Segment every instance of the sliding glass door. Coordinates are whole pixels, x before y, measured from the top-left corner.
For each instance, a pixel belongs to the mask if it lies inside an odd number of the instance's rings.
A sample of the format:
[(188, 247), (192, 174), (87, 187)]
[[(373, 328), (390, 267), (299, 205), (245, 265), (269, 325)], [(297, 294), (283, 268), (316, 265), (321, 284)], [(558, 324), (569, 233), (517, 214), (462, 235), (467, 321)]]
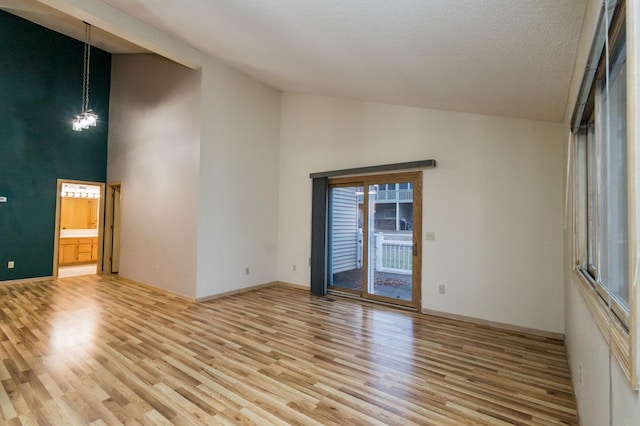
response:
[(350, 179), (334, 179), (329, 182), (329, 225), (328, 288), (333, 291), (350, 293), (364, 298), (419, 308), (420, 299), (420, 264), (421, 172), (389, 175), (366, 176)]

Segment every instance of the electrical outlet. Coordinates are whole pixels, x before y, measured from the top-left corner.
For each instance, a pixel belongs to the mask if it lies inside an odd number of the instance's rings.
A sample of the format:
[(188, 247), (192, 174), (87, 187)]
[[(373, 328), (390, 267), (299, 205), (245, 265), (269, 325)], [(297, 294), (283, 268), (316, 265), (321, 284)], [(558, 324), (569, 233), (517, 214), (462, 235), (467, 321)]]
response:
[(445, 285), (441, 285), (443, 284), (439, 285), (439, 293), (441, 294), (445, 294)]
[(249, 275), (250, 271), (249, 267), (246, 267), (245, 272), (246, 275)]
[(15, 266), (15, 262), (13, 261), (8, 261), (8, 269), (13, 269)]
[(425, 239), (430, 241), (434, 241), (435, 239), (435, 232), (426, 232), (425, 235)]

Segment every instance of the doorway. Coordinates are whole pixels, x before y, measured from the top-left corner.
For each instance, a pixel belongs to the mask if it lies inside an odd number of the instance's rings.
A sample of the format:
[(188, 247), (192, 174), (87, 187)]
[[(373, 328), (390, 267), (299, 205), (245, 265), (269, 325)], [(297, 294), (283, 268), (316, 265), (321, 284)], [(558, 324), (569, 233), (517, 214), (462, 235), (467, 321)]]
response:
[(375, 300), (420, 309), (421, 247), (421, 216), (422, 196), (421, 191), (422, 175), (421, 171), (396, 174), (362, 176), (347, 178), (330, 179), (328, 183), (328, 235), (327, 278), (329, 291), (346, 293), (366, 299)]
[(120, 241), (121, 195), (121, 183), (109, 183), (107, 186), (106, 207), (105, 226), (104, 261), (104, 272), (111, 274), (119, 274), (119, 268)]
[(54, 262), (54, 277), (66, 277), (95, 274), (101, 270), (101, 254), (103, 203), (104, 184), (93, 182), (58, 179), (55, 227)]

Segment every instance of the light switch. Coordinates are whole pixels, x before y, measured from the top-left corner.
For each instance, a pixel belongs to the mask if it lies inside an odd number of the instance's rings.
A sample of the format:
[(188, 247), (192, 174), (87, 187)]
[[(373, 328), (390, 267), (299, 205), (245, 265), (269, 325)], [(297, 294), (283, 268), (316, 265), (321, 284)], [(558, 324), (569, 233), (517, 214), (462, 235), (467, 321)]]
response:
[(425, 235), (425, 239), (431, 241), (435, 240), (435, 232), (426, 232)]

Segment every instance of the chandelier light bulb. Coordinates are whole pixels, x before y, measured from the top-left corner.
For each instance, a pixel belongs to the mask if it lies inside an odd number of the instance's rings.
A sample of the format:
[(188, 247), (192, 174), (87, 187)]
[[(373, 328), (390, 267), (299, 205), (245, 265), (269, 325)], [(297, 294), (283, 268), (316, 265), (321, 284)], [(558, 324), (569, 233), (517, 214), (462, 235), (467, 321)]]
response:
[(72, 125), (72, 130), (75, 131), (80, 131), (82, 130), (82, 126), (80, 116), (78, 116), (73, 120)]
[(94, 127), (96, 126), (98, 117), (96, 114), (94, 114), (92, 110), (88, 110), (85, 114), (85, 118), (88, 125)]

